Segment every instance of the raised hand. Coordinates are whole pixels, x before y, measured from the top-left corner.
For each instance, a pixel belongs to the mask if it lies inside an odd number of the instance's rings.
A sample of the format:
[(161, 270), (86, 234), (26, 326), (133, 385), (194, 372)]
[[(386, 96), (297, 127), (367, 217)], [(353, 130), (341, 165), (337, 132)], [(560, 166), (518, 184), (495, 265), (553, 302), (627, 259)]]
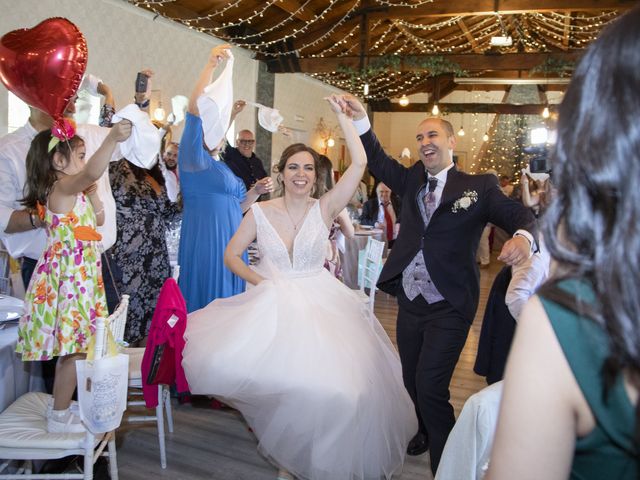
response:
[(355, 96), (349, 94), (341, 96), (342, 100), (343, 112), (354, 120), (359, 120), (365, 118), (367, 115), (365, 107), (362, 104)]
[(130, 136), (132, 129), (132, 123), (128, 120), (122, 120), (114, 125), (109, 133), (110, 137), (117, 142), (121, 142), (125, 140)]
[(246, 101), (242, 100), (237, 100), (233, 105), (232, 111), (232, 115), (234, 115), (234, 116), (238, 114), (244, 109), (246, 105)]
[(230, 57), (231, 45), (227, 44), (223, 44), (212, 48), (209, 58), (209, 63), (216, 66), (223, 60)]

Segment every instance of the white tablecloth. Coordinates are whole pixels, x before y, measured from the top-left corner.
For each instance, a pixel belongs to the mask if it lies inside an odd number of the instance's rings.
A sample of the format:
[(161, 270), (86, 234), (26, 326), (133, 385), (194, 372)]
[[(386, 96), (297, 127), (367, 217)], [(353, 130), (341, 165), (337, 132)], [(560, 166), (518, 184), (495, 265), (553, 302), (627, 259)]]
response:
[[(32, 391), (45, 391), (44, 382), (41, 373), (41, 367), (40, 362), (22, 362), (20, 356), (15, 353), (15, 349), (17, 342), (18, 332), (18, 328), (15, 322), (4, 324), (0, 322), (0, 411), (2, 411), (16, 399), (23, 394)], [(0, 300), (0, 308), (5, 304), (17, 302), (21, 302), (20, 300), (3, 296)]]

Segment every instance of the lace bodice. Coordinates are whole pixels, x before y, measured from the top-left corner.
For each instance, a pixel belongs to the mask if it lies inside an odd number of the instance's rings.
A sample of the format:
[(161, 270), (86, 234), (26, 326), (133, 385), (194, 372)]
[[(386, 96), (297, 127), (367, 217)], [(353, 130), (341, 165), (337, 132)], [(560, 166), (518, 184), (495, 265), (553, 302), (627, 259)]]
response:
[(258, 203), (252, 206), (257, 228), (257, 240), (261, 261), (260, 270), (264, 269), (263, 262), (268, 262), (269, 266), (284, 274), (295, 274), (316, 273), (322, 270), (326, 254), (326, 245), (328, 241), (329, 232), (322, 218), (319, 202), (316, 201), (309, 211), (294, 241), (291, 259), (283, 241), (266, 217)]

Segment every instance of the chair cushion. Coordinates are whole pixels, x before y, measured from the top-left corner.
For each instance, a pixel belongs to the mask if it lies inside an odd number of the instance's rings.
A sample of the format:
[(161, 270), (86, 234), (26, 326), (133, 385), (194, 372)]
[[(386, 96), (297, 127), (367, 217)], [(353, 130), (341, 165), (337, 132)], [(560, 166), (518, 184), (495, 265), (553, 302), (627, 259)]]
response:
[[(47, 432), (47, 407), (50, 395), (38, 392), (30, 392), (20, 397), (4, 411), (0, 415), (0, 458), (27, 458), (29, 457), (4, 457), (5, 447), (12, 449), (79, 449), (83, 448), (86, 434), (82, 433), (69, 434), (51, 433)], [(39, 457), (35, 456), (30, 458), (50, 458), (47, 456)]]

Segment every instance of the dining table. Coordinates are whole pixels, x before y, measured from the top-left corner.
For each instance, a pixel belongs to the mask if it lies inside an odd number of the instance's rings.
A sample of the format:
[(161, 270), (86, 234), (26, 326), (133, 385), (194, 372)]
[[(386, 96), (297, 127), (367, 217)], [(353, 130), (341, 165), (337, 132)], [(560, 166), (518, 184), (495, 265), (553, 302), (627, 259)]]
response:
[(23, 362), (19, 354), (15, 352), (18, 339), (18, 320), (23, 315), (24, 303), (21, 299), (5, 295), (0, 295), (0, 412), (25, 393), (32, 391), (46, 391), (40, 362), (34, 361)]

